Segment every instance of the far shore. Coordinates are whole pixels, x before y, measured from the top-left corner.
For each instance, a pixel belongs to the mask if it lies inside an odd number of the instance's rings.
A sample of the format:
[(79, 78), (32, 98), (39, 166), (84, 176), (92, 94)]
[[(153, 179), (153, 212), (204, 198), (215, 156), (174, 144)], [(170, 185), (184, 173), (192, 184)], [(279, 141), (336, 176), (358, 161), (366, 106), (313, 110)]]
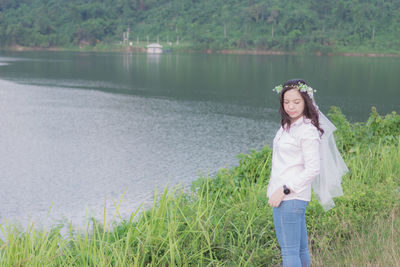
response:
[[(294, 51), (279, 51), (257, 50), (218, 50), (220, 51), (216, 51), (216, 53), (227, 54), (246, 54), (267, 55), (301, 55), (306, 53)], [(344, 56), (365, 57), (400, 57), (400, 54), (386, 53), (360, 53), (350, 52), (346, 52), (344, 53), (327, 53), (326, 55), (329, 56)], [(320, 56), (325, 55), (321, 53), (322, 52), (316, 51), (318, 52), (311, 53), (318, 56)]]
[[(228, 49), (214, 50), (210, 49), (202, 50), (191, 49), (180, 47), (166, 46), (168, 50), (173, 50), (174, 52), (193, 53), (218, 54), (226, 54), (249, 55), (309, 55), (324, 56), (322, 55), (331, 56), (341, 56), (364, 57), (400, 57), (400, 54), (392, 53), (368, 52), (330, 52), (325, 54), (319, 51), (309, 53), (297, 51), (269, 50), (257, 50), (235, 49)], [(30, 47), (16, 45), (2, 48), (3, 51), (82, 51), (86, 52), (90, 51), (95, 52), (121, 52), (142, 53), (146, 53), (146, 48), (142, 46), (112, 46), (112, 45), (103, 47), (89, 46), (63, 47), (51, 47), (47, 48), (39, 47)]]

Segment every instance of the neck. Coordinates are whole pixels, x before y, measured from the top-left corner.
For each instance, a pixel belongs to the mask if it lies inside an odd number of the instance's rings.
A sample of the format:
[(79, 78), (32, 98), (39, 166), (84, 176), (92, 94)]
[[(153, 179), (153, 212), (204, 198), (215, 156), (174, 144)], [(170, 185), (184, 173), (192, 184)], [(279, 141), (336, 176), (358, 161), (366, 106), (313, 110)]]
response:
[(304, 116), (302, 115), (298, 116), (300, 117), (292, 118), (290, 120), (290, 124), (292, 124)]

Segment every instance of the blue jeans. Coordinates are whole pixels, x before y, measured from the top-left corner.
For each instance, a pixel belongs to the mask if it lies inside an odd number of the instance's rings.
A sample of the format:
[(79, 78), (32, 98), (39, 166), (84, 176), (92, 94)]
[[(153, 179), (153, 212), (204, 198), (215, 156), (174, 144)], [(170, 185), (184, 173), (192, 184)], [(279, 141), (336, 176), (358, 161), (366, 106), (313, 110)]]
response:
[(277, 239), (281, 249), (283, 265), (285, 267), (310, 267), (310, 258), (308, 250), (307, 232), (305, 218), (305, 211), (308, 201), (304, 201), (295, 199), (293, 200), (282, 201), (279, 207), (273, 209), (273, 220)]

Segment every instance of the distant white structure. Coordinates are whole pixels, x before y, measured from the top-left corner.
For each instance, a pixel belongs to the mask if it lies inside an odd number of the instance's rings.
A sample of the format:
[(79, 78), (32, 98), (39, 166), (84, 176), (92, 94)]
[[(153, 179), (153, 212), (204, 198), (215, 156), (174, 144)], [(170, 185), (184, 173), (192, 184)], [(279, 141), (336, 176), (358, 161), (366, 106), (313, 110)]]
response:
[(162, 46), (160, 44), (156, 43), (152, 43), (152, 44), (147, 45), (147, 53), (158, 54), (163, 52), (162, 50)]

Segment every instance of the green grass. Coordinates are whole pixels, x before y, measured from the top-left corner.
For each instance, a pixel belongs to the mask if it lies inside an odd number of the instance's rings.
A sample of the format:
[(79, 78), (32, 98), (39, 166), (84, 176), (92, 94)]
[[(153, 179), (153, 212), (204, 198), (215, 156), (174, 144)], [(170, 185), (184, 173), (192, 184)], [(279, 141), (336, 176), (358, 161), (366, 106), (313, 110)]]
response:
[[(213, 177), (201, 177), (193, 183), (191, 192), (166, 187), (163, 192), (154, 196), (154, 203), (151, 209), (134, 211), (130, 217), (105, 227), (106, 218), (101, 222), (90, 219), (85, 230), (78, 230), (70, 226), (67, 234), (61, 234), (61, 226), (39, 231), (32, 225), (22, 231), (5, 223), (0, 228), (6, 238), (0, 242), (0, 266), (276, 266), (281, 261), (272, 221), (272, 209), (267, 205), (266, 188), (268, 182), (272, 152), (270, 148), (265, 147), (259, 151), (239, 155), (240, 165), (229, 169), (222, 169)], [(399, 144), (400, 116), (394, 113), (381, 117), (374, 109), (368, 122), (350, 124), (338, 109), (332, 109), (330, 117), (338, 128), (336, 135), (338, 145), (350, 170), (343, 178), (344, 196), (337, 198), (335, 208), (326, 213), (313, 197), (307, 209), (307, 221), (311, 254), (314, 266), (399, 266), (400, 251), (397, 245), (400, 240), (399, 230), (400, 192), (400, 149)]]
[(400, 208), (394, 208), (383, 216), (378, 216), (369, 224), (363, 224), (362, 231), (354, 231), (351, 237), (345, 245), (335, 246), (325, 252), (315, 253), (312, 256), (312, 262), (313, 266), (379, 266), (383, 267), (388, 266), (400, 266), (400, 215)]

